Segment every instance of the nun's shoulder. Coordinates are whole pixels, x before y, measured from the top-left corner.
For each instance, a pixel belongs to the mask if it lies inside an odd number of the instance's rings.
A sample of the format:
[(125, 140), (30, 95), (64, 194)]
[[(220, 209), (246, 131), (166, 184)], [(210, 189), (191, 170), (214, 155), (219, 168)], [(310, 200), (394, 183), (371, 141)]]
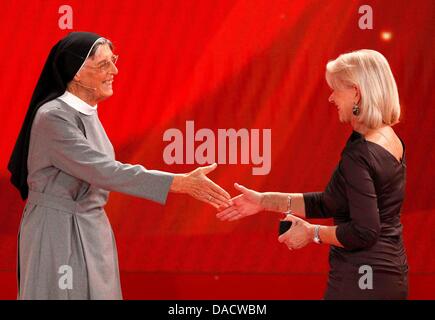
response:
[(34, 119), (33, 126), (38, 127), (44, 127), (61, 123), (69, 122), (70, 123), (77, 126), (80, 121), (74, 109), (67, 107), (65, 103), (64, 103), (58, 99), (54, 99), (43, 104), (38, 110)]
[(70, 117), (74, 115), (74, 114), (71, 109), (72, 108), (67, 108), (65, 107), (65, 103), (58, 99), (54, 99), (49, 101), (45, 103), (38, 109), (37, 114), (44, 115), (59, 115), (70, 116)]

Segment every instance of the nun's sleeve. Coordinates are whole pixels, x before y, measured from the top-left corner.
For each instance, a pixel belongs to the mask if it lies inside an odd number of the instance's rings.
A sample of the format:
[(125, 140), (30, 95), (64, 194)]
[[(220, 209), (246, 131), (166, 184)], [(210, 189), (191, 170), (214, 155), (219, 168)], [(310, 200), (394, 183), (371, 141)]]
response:
[(73, 176), (103, 189), (124, 193), (148, 199), (163, 204), (165, 203), (173, 179), (173, 175), (168, 173), (155, 170), (147, 170), (141, 165), (137, 165), (125, 164), (115, 160), (106, 154), (96, 150), (90, 144), (76, 124), (70, 119), (68, 114), (60, 112), (60, 110), (48, 110), (41, 113), (36, 130), (42, 130), (41, 133), (47, 137), (47, 145), (48, 155), (53, 166)]

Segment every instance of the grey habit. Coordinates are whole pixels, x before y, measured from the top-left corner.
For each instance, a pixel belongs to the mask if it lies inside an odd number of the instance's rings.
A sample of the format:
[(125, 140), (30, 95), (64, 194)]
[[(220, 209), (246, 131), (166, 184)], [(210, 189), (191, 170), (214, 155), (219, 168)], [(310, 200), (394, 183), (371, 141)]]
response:
[(144, 198), (164, 204), (173, 178), (171, 174), (154, 170), (147, 170), (141, 165), (124, 164), (115, 160), (114, 150), (98, 117), (97, 111), (84, 113), (64, 102), (61, 97), (46, 103), (39, 108), (32, 125), (28, 159), (28, 175), (29, 195), (23, 214), (19, 231), (18, 255), (19, 299), (122, 299), (116, 244), (110, 223), (104, 209), (108, 199), (109, 191), (116, 191)]

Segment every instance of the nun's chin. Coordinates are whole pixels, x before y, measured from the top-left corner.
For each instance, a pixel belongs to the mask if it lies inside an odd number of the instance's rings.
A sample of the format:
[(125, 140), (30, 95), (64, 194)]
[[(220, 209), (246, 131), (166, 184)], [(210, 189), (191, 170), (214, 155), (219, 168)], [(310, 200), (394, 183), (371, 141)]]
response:
[(101, 102), (109, 98), (113, 95), (113, 90), (107, 90), (108, 89), (104, 90), (103, 92), (103, 90), (99, 92), (96, 99), (98, 104), (100, 102)]
[(112, 88), (108, 88), (103, 91), (103, 95), (107, 98), (113, 95), (113, 90)]

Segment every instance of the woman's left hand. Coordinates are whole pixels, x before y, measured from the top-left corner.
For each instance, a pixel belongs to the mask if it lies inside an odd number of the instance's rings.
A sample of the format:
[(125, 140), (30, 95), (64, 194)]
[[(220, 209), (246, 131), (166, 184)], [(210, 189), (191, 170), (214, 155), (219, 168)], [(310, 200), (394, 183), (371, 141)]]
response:
[(288, 214), (284, 220), (292, 222), (292, 226), (288, 231), (283, 234), (279, 236), (278, 241), (287, 245), (290, 250), (303, 248), (304, 247), (313, 241), (314, 235), (314, 225), (313, 225), (302, 219), (290, 214)]

